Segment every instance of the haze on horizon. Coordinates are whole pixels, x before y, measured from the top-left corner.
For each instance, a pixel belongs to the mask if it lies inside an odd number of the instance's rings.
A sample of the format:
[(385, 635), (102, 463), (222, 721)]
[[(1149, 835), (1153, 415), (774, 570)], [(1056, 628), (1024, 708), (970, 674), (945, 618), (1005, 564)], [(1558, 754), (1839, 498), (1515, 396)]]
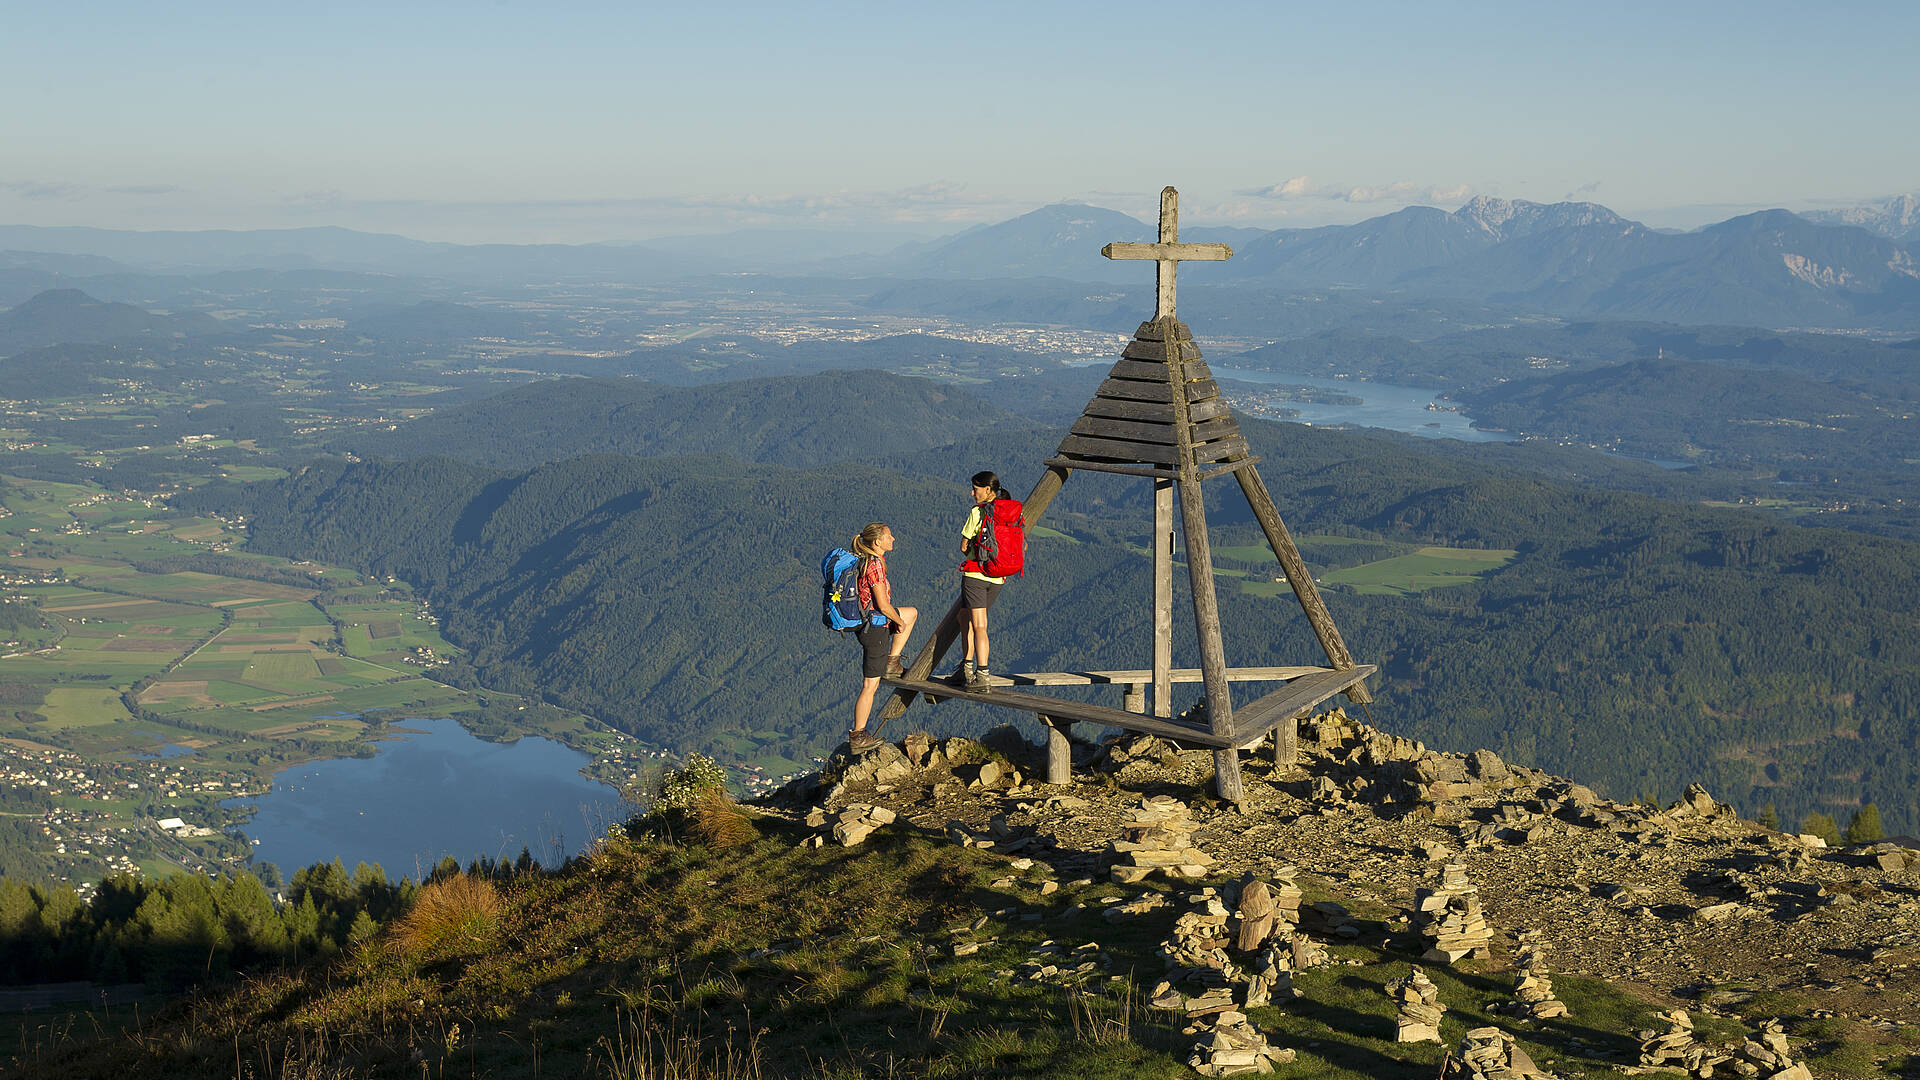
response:
[(749, 1), (662, 11), (607, 3), (335, 5), (324, 10), (205, 2), (168, 10), (119, 1), (75, 7), (10, 4), (0, 45), (0, 92), (10, 104), (0, 135), (0, 223), (144, 229), (343, 227), (454, 242), (615, 242), (748, 228), (822, 228), (930, 236), (1076, 199), (1148, 217), (1161, 184), (1183, 188), (1185, 222), (1273, 227), (1347, 223), (1417, 203), (1452, 208), (1475, 194), (1542, 201), (1589, 199), (1654, 225), (1691, 227), (1753, 209), (1849, 206), (1920, 188), (1920, 148), (1909, 135), (1920, 72), (1907, 53), (1920, 28), (1920, 7), (1889, 1), (1818, 10), (1785, 3), (1621, 4), (1594, 10), (1502, 3), (1456, 8), (1393, 2), (1350, 12), (1244, 3), (980, 3), (961, 12), (856, 2), (821, 10)]

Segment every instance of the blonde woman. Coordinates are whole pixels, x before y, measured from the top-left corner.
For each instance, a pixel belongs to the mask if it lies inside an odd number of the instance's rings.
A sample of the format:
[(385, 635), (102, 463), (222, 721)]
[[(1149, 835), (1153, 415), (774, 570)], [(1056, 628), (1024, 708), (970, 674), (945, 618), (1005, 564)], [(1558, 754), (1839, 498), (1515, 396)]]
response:
[(865, 731), (880, 680), (905, 674), (899, 659), (919, 614), (915, 607), (900, 607), (893, 604), (885, 559), (896, 543), (888, 525), (877, 521), (866, 525), (850, 544), (852, 552), (863, 560), (857, 584), (861, 609), (869, 613), (863, 625), (855, 633), (863, 649), (862, 687), (855, 705), (853, 726), (847, 731), (849, 748), (856, 753), (876, 747), (881, 741)]

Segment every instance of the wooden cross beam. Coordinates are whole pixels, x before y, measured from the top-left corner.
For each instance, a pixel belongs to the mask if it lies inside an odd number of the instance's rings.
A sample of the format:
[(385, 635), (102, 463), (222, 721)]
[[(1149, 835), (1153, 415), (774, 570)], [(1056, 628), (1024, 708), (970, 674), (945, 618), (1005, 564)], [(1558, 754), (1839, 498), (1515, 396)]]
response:
[(1224, 261), (1233, 255), (1231, 247), (1224, 244), (1178, 243), (1177, 191), (1169, 185), (1161, 193), (1158, 242), (1149, 244), (1120, 242), (1111, 243), (1102, 248), (1102, 256), (1117, 260), (1154, 260), (1157, 264), (1157, 294), (1156, 319), (1176, 318), (1176, 274), (1178, 261)]

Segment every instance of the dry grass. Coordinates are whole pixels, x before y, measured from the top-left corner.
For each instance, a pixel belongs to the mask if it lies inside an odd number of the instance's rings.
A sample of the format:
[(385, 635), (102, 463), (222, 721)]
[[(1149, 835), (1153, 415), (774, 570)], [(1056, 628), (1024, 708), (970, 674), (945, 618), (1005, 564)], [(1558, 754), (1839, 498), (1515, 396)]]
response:
[(674, 1020), (661, 1025), (649, 1013), (624, 1010), (612, 1036), (601, 1038), (597, 1044), (599, 1072), (611, 1080), (762, 1080), (765, 1075), (758, 1034), (743, 1036), (729, 1025), (724, 1038), (703, 1038), (699, 1030), (685, 1030)]
[(445, 951), (465, 952), (483, 947), (492, 941), (499, 928), (503, 903), (495, 886), (487, 879), (460, 873), (428, 884), (419, 890), (408, 913), (394, 924), (393, 941), (403, 952), (416, 956), (426, 956)]
[(688, 812), (690, 833), (695, 842), (715, 851), (733, 848), (750, 842), (758, 837), (758, 832), (751, 820), (723, 789), (709, 788), (700, 794)]

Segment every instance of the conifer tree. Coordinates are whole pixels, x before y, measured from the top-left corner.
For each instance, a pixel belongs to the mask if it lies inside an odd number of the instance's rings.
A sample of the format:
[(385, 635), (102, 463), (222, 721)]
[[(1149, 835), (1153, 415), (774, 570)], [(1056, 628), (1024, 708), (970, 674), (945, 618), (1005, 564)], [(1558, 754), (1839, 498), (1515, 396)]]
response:
[(1775, 830), (1779, 828), (1780, 820), (1777, 810), (1771, 801), (1760, 810), (1755, 820), (1757, 825), (1770, 830)]
[(1831, 845), (1838, 845), (1842, 841), (1837, 825), (1832, 817), (1822, 813), (1814, 812), (1807, 815), (1801, 822), (1800, 833), (1818, 837)]
[(1845, 833), (1845, 841), (1850, 844), (1866, 844), (1880, 841), (1885, 835), (1877, 805), (1869, 802), (1852, 816)]

